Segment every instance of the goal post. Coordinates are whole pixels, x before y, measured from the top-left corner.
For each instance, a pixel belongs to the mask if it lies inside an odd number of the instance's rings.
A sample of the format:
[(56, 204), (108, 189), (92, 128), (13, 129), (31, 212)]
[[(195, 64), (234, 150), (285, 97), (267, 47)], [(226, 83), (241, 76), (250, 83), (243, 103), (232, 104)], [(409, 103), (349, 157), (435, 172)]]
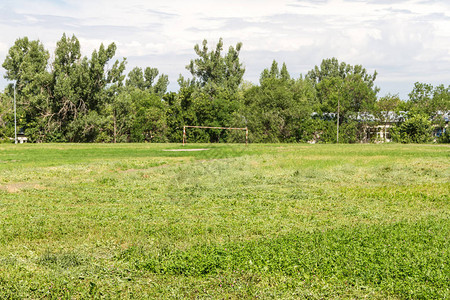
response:
[(183, 126), (183, 146), (187, 143), (186, 128), (192, 128), (209, 129), (213, 129), (232, 130), (245, 130), (245, 144), (248, 145), (248, 129), (247, 127), (243, 128), (224, 127), (219, 127), (201, 126), (191, 126), (185, 125), (187, 126)]

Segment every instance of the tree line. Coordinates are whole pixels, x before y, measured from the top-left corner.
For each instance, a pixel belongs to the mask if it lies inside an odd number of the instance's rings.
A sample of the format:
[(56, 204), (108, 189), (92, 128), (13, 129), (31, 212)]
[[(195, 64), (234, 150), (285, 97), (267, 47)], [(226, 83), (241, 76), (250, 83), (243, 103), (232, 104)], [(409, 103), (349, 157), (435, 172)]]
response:
[[(194, 47), (196, 57), (185, 67), (191, 74), (190, 78), (178, 77), (178, 92), (168, 92), (169, 77), (153, 67), (142, 68), (136, 67), (126, 73), (126, 59), (112, 61), (117, 49), (114, 43), (106, 46), (102, 44), (88, 57), (81, 55), (80, 41), (74, 36), (69, 37), (64, 34), (57, 43), (53, 59), (40, 41), (20, 37), (10, 49), (2, 65), (6, 71), (5, 78), (12, 81), (0, 95), (0, 139), (7, 140), (14, 135), (13, 97), (16, 90), (17, 125), (32, 142), (181, 142), (183, 125), (223, 127), (248, 127), (250, 142), (313, 142), (337, 143), (337, 129), (339, 125), (339, 142), (351, 143), (375, 141), (377, 137), (367, 134), (374, 125), (387, 124), (395, 116), (397, 125), (391, 129), (392, 140), (400, 142), (431, 142), (433, 128), (445, 128), (444, 113), (450, 110), (450, 86), (416, 83), (407, 100), (401, 100), (397, 94), (378, 97), (379, 88), (374, 84), (378, 73), (370, 73), (360, 65), (351, 66), (334, 58), (325, 59), (306, 74), (295, 78), (290, 75), (286, 65), (275, 61), (261, 72), (258, 85), (243, 80), (245, 69), (239, 58), (242, 42), (225, 50), (222, 39), (211, 50), (206, 40)], [(186, 133), (189, 142), (242, 142), (245, 137), (242, 133), (215, 129), (191, 129)], [(447, 130), (438, 140), (447, 143), (449, 138)]]

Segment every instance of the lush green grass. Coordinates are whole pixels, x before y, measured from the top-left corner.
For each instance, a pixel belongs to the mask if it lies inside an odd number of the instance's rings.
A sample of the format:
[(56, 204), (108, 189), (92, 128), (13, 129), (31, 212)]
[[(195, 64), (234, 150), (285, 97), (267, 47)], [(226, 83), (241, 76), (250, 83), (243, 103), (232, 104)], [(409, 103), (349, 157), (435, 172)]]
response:
[(177, 298), (371, 298), (375, 299), (434, 298), (450, 298), (450, 147), (434, 145), (199, 145), (189, 145), (188, 148), (208, 148), (208, 151), (181, 152), (163, 151), (182, 147), (174, 144), (125, 144), (109, 145), (63, 144), (29, 145), (0, 145), (0, 298)]

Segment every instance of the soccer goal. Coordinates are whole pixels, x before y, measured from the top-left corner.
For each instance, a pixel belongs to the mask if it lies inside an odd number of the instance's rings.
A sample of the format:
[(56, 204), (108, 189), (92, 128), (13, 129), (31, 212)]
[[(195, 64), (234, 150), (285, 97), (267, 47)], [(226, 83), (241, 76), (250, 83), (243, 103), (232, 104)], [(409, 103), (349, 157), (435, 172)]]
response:
[(248, 129), (247, 127), (243, 128), (222, 127), (218, 127), (200, 126), (183, 126), (183, 144), (184, 146), (187, 142), (186, 137), (187, 139), (186, 132), (186, 128), (192, 128), (209, 129), (213, 129), (230, 130), (245, 130), (245, 143), (247, 146), (248, 142)]

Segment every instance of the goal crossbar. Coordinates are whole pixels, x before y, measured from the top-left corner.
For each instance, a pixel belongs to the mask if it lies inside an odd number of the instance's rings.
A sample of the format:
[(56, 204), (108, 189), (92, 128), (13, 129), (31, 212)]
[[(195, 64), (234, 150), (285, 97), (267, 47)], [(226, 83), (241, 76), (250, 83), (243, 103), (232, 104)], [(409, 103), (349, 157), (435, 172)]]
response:
[(246, 135), (245, 138), (245, 143), (247, 146), (248, 142), (248, 129), (247, 127), (243, 128), (224, 127), (220, 127), (204, 126), (195, 126), (185, 125), (187, 126), (183, 126), (183, 145), (187, 144), (186, 143), (186, 128), (192, 128), (211, 129), (215, 129), (234, 130), (245, 130)]

